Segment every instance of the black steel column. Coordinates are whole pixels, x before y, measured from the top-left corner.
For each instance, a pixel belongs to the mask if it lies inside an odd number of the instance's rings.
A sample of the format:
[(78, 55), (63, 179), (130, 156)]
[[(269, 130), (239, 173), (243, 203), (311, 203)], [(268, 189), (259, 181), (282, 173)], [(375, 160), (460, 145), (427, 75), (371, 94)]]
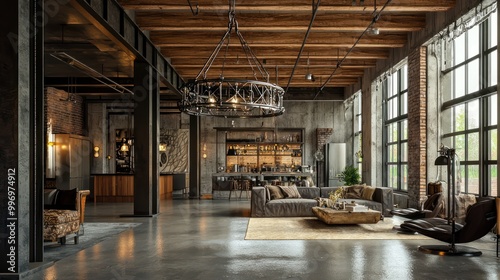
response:
[(153, 187), (152, 192), (152, 213), (157, 215), (160, 211), (160, 205), (159, 187), (160, 183), (159, 164), (159, 148), (160, 126), (160, 95), (159, 74), (153, 70), (152, 77), (152, 85), (151, 89), (152, 99), (152, 108), (151, 112), (152, 118), (152, 156), (151, 161), (152, 175), (153, 173), (152, 180)]
[(158, 174), (158, 172), (153, 172), (153, 166), (157, 166), (153, 161), (153, 148), (156, 153), (158, 143), (154, 148), (153, 134), (153, 83), (153, 76), (154, 70), (147, 62), (135, 61), (134, 70), (134, 129), (134, 166), (135, 170), (134, 175), (134, 211), (133, 216), (150, 217), (154, 215), (157, 211), (153, 211), (153, 198), (157, 196), (158, 185), (153, 186), (153, 176)]
[(190, 120), (189, 153), (189, 198), (200, 198), (200, 152), (200, 117), (196, 116), (190, 116)]
[(33, 149), (30, 157), (30, 193), (30, 223), (31, 227), (30, 234), (30, 262), (43, 262), (43, 198), (45, 170), (45, 138), (46, 132), (44, 112), (44, 27), (44, 13), (43, 8), (44, 2), (43, 0), (32, 1), (31, 10), (31, 21), (30, 40), (30, 82), (30, 103), (30, 137), (30, 145)]

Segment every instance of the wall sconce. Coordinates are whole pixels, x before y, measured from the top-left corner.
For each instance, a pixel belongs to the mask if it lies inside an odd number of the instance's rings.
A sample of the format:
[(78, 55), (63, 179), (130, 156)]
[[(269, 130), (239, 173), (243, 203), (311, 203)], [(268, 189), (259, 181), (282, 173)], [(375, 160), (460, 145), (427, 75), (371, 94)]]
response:
[(159, 150), (160, 152), (164, 152), (167, 151), (167, 144), (165, 143), (160, 143), (159, 146)]
[(100, 152), (99, 154), (100, 148), (98, 146), (94, 146), (93, 151), (94, 149), (94, 158), (98, 158), (100, 154)]
[(203, 154), (202, 155), (203, 159), (206, 159), (207, 157), (207, 152), (206, 154), (207, 147), (206, 149), (206, 144), (203, 144)]
[(54, 141), (50, 141), (46, 144), (51, 147), (54, 146), (55, 146), (55, 142)]

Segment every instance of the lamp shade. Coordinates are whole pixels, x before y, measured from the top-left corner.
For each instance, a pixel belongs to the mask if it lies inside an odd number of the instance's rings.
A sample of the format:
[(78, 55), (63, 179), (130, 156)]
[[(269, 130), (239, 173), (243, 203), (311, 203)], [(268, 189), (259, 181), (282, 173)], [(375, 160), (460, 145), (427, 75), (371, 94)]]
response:
[(312, 73), (308, 73), (305, 75), (305, 79), (308, 81), (313, 81), (313, 82), (315, 81), (315, 77), (314, 76)]
[(129, 150), (129, 146), (125, 143), (124, 142), (120, 148), (120, 151), (124, 152), (128, 152)]
[(441, 155), (437, 157), (435, 161), (435, 165), (448, 165), (449, 163), (449, 157), (444, 155)]

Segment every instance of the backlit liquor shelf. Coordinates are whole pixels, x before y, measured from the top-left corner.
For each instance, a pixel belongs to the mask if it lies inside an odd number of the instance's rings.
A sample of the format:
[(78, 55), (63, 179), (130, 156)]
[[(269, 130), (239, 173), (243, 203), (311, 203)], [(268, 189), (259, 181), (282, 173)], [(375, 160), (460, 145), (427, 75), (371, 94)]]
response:
[(217, 156), (218, 172), (245, 173), (274, 172), (295, 172), (300, 170), (303, 163), (304, 146), (304, 128), (234, 128), (230, 128), (217, 128)]

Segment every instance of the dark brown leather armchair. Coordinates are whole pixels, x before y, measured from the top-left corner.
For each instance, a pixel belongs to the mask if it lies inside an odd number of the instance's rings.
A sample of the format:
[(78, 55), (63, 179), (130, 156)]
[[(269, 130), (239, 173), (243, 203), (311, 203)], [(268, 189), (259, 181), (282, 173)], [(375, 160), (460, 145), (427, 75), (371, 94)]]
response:
[[(455, 243), (467, 243), (478, 239), (486, 235), (495, 225), (497, 221), (497, 212), (494, 198), (480, 198), (477, 202), (468, 209), (464, 224), (455, 223), (455, 233), (452, 232), (452, 224), (447, 219), (437, 218), (428, 218), (412, 220), (408, 220), (401, 224), (401, 229), (409, 231), (413, 231), (432, 238), (445, 242), (450, 243), (449, 249), (452, 255), (453, 253), (459, 254), (459, 250), (455, 247)], [(473, 255), (480, 255), (482, 252), (477, 251), (475, 252), (480, 252)]]
[(424, 203), (422, 211), (414, 208), (395, 209), (391, 211), (392, 214), (404, 217), (410, 219), (432, 218), (437, 216), (440, 212), (444, 210), (444, 203), (442, 193), (436, 193), (428, 197), (428, 198)]

